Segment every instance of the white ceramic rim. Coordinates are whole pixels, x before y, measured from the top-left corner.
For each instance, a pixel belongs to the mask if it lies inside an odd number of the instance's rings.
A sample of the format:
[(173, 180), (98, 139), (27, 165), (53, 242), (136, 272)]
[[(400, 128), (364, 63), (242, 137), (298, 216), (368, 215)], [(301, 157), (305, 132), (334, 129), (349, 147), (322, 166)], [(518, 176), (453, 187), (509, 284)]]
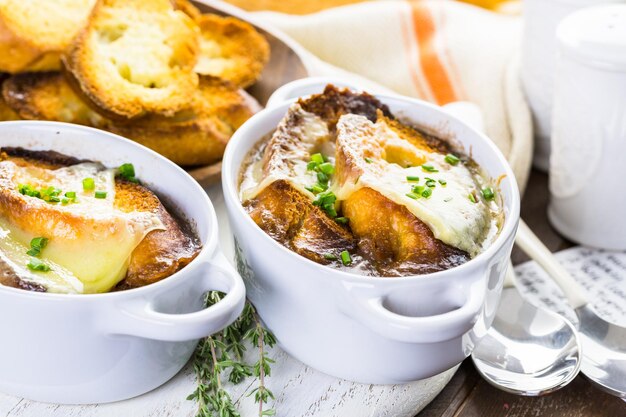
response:
[[(170, 286), (175, 285), (175, 281), (185, 279), (185, 275), (202, 262), (204, 258), (210, 259), (217, 249), (218, 245), (218, 228), (217, 217), (213, 205), (205, 191), (190, 175), (181, 168), (156, 152), (144, 146), (116, 134), (85, 126), (67, 123), (50, 121), (7, 121), (0, 123), (0, 136), (3, 126), (10, 124), (16, 126), (24, 125), (26, 127), (33, 125), (40, 127), (48, 125), (52, 129), (63, 130), (68, 129), (82, 130), (91, 135), (100, 136), (102, 141), (121, 141), (136, 153), (147, 153), (158, 159), (160, 164), (168, 165), (180, 174), (180, 181), (187, 181), (192, 183), (197, 190), (199, 197), (206, 209), (206, 215), (210, 217), (207, 223), (207, 241), (202, 243), (201, 251), (189, 264), (173, 274), (157, 282), (140, 287), (121, 291), (93, 294), (78, 294), (46, 293), (31, 291), (0, 285), (0, 292), (7, 292), (17, 296), (37, 298), (64, 300), (88, 300), (106, 298), (115, 298), (122, 299), (126, 297), (131, 297)], [(172, 201), (176, 207), (183, 207), (181, 203)], [(66, 155), (79, 158), (77, 155)], [(200, 230), (194, 230), (198, 235)], [(0, 138), (0, 147), (3, 145)]]
[[(464, 126), (480, 139), (496, 157), (507, 178), (512, 199), (509, 213), (505, 217), (504, 224), (497, 237), (488, 248), (464, 264), (446, 270), (420, 275), (407, 275), (391, 281), (398, 282), (434, 280), (453, 274), (462, 273), (478, 264), (485, 262), (494, 257), (496, 253), (506, 242), (509, 237), (515, 233), (519, 218), (520, 206), (520, 196), (515, 176), (506, 159), (494, 143), (486, 136), (458, 118), (444, 111), (440, 107), (418, 99), (398, 95), (372, 94), (384, 104), (389, 100), (403, 101), (413, 105), (429, 108)], [(232, 177), (230, 166), (235, 155), (243, 152), (247, 155), (251, 148), (268, 132), (264, 132), (253, 141), (251, 146), (242, 151), (240, 143), (245, 140), (241, 136), (254, 134), (254, 129), (257, 123), (269, 113), (298, 100), (297, 98), (284, 101), (272, 108), (267, 108), (256, 114), (242, 125), (235, 133), (227, 145), (222, 164), (222, 179), (223, 191), (225, 195), (237, 202), (237, 214), (246, 219), (242, 220), (252, 226), (273, 247), (286, 252), (315, 268), (320, 269), (328, 273), (329, 271), (345, 280), (367, 283), (376, 282), (390, 282), (389, 277), (367, 276), (341, 270), (319, 264), (288, 249), (273, 239), (258, 226), (245, 211), (238, 195), (238, 180)], [(461, 139), (457, 138), (458, 142), (463, 143)], [(236, 173), (240, 172), (240, 166)]]

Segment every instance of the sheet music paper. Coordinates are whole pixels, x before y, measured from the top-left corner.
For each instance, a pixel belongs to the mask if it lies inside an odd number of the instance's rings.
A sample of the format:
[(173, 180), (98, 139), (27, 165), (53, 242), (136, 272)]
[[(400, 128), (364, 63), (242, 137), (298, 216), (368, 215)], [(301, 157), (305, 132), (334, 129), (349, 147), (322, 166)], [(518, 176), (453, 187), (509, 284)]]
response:
[[(580, 247), (576, 247), (554, 254), (561, 263), (586, 290), (590, 303), (603, 318), (620, 325), (626, 326), (626, 252), (607, 251)], [(516, 277), (519, 289), (526, 299), (537, 305), (554, 311), (561, 314), (573, 323), (577, 323), (576, 315), (572, 309), (568, 306), (565, 298), (559, 288), (535, 262), (530, 261), (515, 267)]]

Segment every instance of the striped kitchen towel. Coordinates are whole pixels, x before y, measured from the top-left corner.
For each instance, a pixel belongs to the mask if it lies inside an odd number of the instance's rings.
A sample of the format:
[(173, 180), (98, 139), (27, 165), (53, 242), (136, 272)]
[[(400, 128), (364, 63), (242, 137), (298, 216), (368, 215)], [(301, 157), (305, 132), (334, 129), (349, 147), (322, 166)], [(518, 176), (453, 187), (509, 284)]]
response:
[(486, 132), (507, 157), (522, 188), (526, 183), (531, 165), (532, 145), (532, 124), (529, 110), (520, 86), (518, 74), (518, 58), (521, 35), (521, 17), (500, 14), (460, 2), (440, 0), (396, 1), (373, 1), (335, 8), (312, 14), (300, 16), (268, 12), (256, 12), (255, 17), (284, 31), (315, 56), (309, 59), (317, 60), (316, 75), (331, 75), (347, 71), (365, 77), (398, 93), (416, 97), (442, 105), (456, 101), (471, 101), (482, 109)]

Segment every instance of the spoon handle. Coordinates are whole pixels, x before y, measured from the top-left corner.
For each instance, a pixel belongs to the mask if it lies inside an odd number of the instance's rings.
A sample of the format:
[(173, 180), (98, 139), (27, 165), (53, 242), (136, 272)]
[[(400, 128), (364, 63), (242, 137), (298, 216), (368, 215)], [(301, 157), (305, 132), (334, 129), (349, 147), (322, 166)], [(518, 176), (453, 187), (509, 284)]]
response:
[(516, 243), (528, 256), (539, 264), (557, 284), (565, 295), (571, 307), (576, 309), (585, 305), (588, 303), (585, 291), (574, 279), (564, 267), (560, 264), (549, 250), (539, 239), (523, 220), (520, 220), (516, 238)]

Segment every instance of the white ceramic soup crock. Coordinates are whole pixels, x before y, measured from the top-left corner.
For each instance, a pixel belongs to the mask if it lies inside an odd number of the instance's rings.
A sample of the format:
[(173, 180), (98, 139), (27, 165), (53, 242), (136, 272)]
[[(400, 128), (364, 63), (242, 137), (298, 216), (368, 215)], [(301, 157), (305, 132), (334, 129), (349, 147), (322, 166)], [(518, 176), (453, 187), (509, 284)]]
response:
[[(280, 100), (297, 94), (301, 85), (311, 94), (310, 81), (297, 81), (279, 92), (282, 97), (270, 100), (271, 107), (257, 114), (243, 125), (231, 139), (224, 156), (222, 176), (225, 201), (234, 235), (239, 269), (246, 284), (248, 294), (265, 323), (275, 334), (281, 347), (302, 362), (330, 375), (363, 383), (388, 384), (403, 383), (433, 376), (454, 367), (470, 354), (475, 344), (491, 324), (496, 311), (519, 217), (519, 194), (514, 176), (504, 157), (488, 138), (435, 106), (418, 100), (396, 96), (375, 95), (396, 115), (411, 120), (415, 125), (430, 128), (459, 141), (492, 178), (504, 177), (500, 184), (506, 218), (500, 234), (490, 247), (470, 261), (453, 269), (427, 275), (396, 278), (373, 278), (340, 271), (313, 262), (290, 251), (271, 238), (252, 221), (242, 206), (238, 194), (239, 172), (248, 152), (262, 137), (274, 130), (294, 100)], [(321, 92), (325, 84), (318, 84), (317, 92)]]
[[(180, 168), (149, 149), (121, 137), (93, 129), (59, 122), (0, 122), (0, 147), (21, 147), (33, 150), (52, 150), (78, 158), (99, 161), (112, 168), (127, 162), (133, 163), (138, 177), (172, 209), (192, 225), (203, 245), (202, 251), (188, 266), (164, 280), (141, 288), (105, 294), (75, 295), (37, 293), (0, 286), (0, 392), (45, 402), (76, 404), (109, 402), (130, 398), (154, 389), (170, 379), (183, 367), (192, 354), (198, 339), (220, 330), (233, 321), (241, 312), (245, 298), (245, 288), (240, 277), (225, 259), (218, 247), (218, 224), (212, 204), (200, 186)], [(219, 303), (203, 311), (203, 294), (209, 290), (219, 290), (229, 294)]]

